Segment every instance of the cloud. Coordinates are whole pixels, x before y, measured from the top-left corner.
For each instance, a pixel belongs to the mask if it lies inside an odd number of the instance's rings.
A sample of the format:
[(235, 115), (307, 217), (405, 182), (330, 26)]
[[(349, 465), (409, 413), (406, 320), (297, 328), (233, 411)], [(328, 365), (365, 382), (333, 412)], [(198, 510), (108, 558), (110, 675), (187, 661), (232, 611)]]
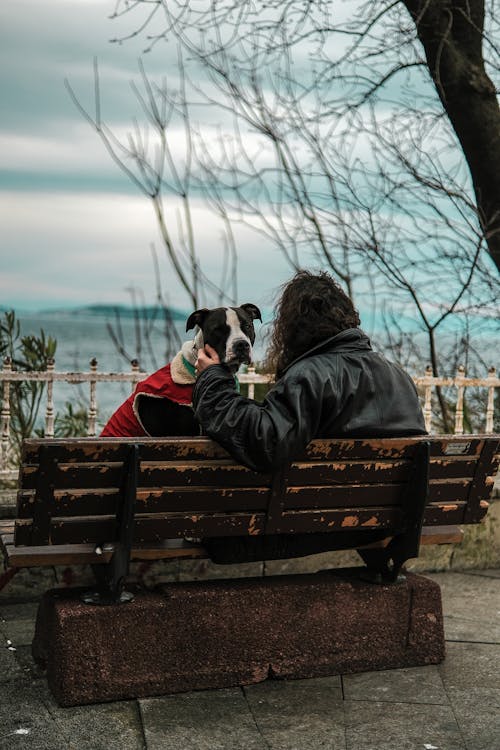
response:
[[(130, 95), (128, 81), (137, 76), (137, 61), (144, 45), (139, 39), (129, 40), (125, 45), (111, 44), (109, 40), (121, 31), (125, 32), (132, 21), (118, 23), (108, 19), (116, 4), (110, 0), (100, 0), (75, 2), (71, 0), (2, 0), (0, 7), (0, 24), (4, 32), (0, 49), (0, 88), (4, 105), (2, 109), (3, 128), (14, 128), (19, 132), (40, 132), (57, 130), (60, 117), (67, 120), (80, 118), (64, 86), (64, 79), (68, 78), (90, 103), (93, 98), (93, 58), (98, 57), (103, 77), (103, 94), (111, 119), (123, 117), (130, 112)], [(157, 52), (147, 56), (147, 64), (152, 73), (164, 71), (164, 67), (176, 52), (170, 47), (161, 44)]]
[[(126, 287), (135, 286), (141, 288), (149, 301), (154, 298), (155, 282), (150, 249), (150, 242), (156, 242), (159, 252), (162, 282), (170, 304), (187, 310), (189, 302), (176, 279), (158, 240), (150, 205), (144, 198), (116, 193), (68, 193), (4, 191), (0, 196), (4, 212), (0, 269), (0, 305), (36, 309), (64, 304), (85, 304), (93, 302), (130, 302)], [(274, 288), (291, 274), (280, 253), (274, 252), (248, 230), (241, 229), (238, 234), (238, 246), (240, 253), (239, 280), (240, 301), (252, 301), (267, 307), (272, 305)], [(221, 271), (223, 252), (219, 225), (202, 204), (194, 203), (194, 229), (202, 266), (206, 274), (217, 281)]]
[[(58, 299), (78, 303), (127, 300), (124, 289), (132, 283), (142, 287), (151, 299), (155, 291), (149, 246), (152, 241), (161, 247), (151, 206), (112, 161), (94, 130), (82, 119), (64, 86), (64, 77), (68, 78), (83, 106), (92, 112), (94, 92), (92, 58), (99, 56), (103, 117), (125, 143), (134, 116), (140, 114), (140, 106), (130, 90), (129, 79), (138, 80), (137, 60), (145, 40), (133, 39), (122, 45), (109, 45), (109, 39), (138, 25), (133, 13), (114, 23), (107, 18), (115, 8), (115, 0), (45, 0), (1, 0), (0, 22), (7, 31), (0, 52), (0, 83), (3, 106), (0, 145), (2, 156), (0, 180), (6, 218), (0, 242), (2, 274), (0, 304), (54, 305)], [(239, 298), (262, 304), (272, 304), (272, 290), (292, 273), (281, 255), (252, 230), (235, 226), (239, 258)], [(206, 274), (218, 280), (222, 264), (221, 226), (200, 200), (193, 201), (194, 231)], [(220, 148), (213, 142), (219, 126), (228, 116), (217, 107), (200, 107), (196, 110), (211, 159), (223, 163)], [(174, 86), (177, 74), (175, 45), (159, 44), (145, 62), (153, 78), (166, 73)], [(186, 299), (162, 253), (162, 270), (172, 304), (186, 306)], [(181, 165), (184, 152), (182, 131), (174, 126), (167, 130), (177, 168)], [(243, 136), (250, 152), (258, 155), (261, 137), (243, 128)], [(176, 235), (178, 203), (167, 195), (170, 229)], [(356, 155), (366, 164), (370, 158), (367, 137), (358, 141)], [(271, 167), (275, 160), (268, 150), (253, 159), (261, 167)], [(295, 157), (306, 163), (303, 145), (296, 144)], [(252, 187), (262, 198), (261, 210), (268, 211), (267, 194)], [(309, 181), (321, 196), (324, 187), (315, 177)]]
[(100, 171), (114, 166), (104, 152), (104, 148), (95, 133), (87, 125), (61, 122), (61, 134), (37, 134), (9, 132), (0, 132), (0, 149), (3, 155), (2, 170), (8, 170), (31, 174), (38, 171), (47, 173), (56, 172), (71, 174), (92, 172), (97, 176)]
[[(138, 19), (132, 14), (114, 23), (107, 18), (115, 8), (115, 0), (46, 0), (1, 0), (0, 23), (6, 31), (0, 53), (0, 88), (2, 100), (0, 195), (3, 209), (3, 223), (0, 244), (0, 305), (32, 309), (93, 302), (129, 302), (127, 287), (134, 285), (141, 288), (148, 299), (154, 299), (155, 283), (149, 243), (155, 242), (159, 252), (163, 285), (171, 304), (184, 308), (190, 305), (173, 274), (158, 237), (152, 207), (110, 159), (98, 137), (77, 111), (63, 83), (67, 77), (84, 107), (94, 110), (93, 58), (97, 55), (99, 63), (103, 116), (119, 137), (124, 138), (141, 109), (130, 89), (130, 79), (139, 80), (137, 61), (145, 40), (131, 40), (121, 46), (109, 44), (109, 38), (132, 31)], [(240, 299), (267, 306), (272, 305), (273, 289), (291, 273), (282, 257), (248, 229), (236, 228), (240, 264), (239, 277)], [(222, 261), (221, 227), (199, 200), (193, 203), (194, 230), (205, 274), (216, 280), (220, 277)], [(176, 85), (176, 46), (161, 44), (144, 60), (151, 77), (168, 74), (170, 85)], [(182, 152), (182, 134), (173, 130), (168, 131), (176, 153)], [(170, 227), (176, 235), (176, 206), (168, 199)]]

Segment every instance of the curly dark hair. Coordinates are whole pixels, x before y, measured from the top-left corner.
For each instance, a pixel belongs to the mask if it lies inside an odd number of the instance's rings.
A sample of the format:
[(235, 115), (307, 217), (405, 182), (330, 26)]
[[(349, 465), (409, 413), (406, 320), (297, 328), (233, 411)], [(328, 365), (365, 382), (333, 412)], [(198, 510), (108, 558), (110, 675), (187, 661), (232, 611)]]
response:
[(293, 278), (282, 287), (282, 292), (275, 308), (275, 320), (271, 332), (266, 358), (267, 367), (275, 372), (278, 379), (285, 368), (298, 357), (314, 346), (346, 329), (358, 327), (360, 323), (359, 315), (349, 297), (327, 272), (314, 273), (300, 269)]

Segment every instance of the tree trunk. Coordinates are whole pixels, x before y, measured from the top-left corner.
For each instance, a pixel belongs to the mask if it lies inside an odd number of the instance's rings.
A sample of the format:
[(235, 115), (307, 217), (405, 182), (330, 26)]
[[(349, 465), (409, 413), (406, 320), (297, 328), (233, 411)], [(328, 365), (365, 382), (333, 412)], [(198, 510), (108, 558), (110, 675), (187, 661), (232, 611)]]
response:
[(482, 44), (484, 24), (484, 0), (403, 0), (415, 23), (418, 36), (424, 48), (429, 70), (445, 110), (460, 142), (471, 173), (480, 223), (484, 232), (489, 253), (500, 271), (500, 110), (494, 85), (486, 73), (482, 51)]

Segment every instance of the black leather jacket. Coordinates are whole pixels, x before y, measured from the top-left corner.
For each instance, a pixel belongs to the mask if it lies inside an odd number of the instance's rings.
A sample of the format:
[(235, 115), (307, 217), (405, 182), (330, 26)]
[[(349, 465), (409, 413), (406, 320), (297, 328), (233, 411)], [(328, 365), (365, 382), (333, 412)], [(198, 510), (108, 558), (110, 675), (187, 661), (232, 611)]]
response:
[(236, 460), (254, 470), (264, 472), (276, 468), (298, 456), (312, 438), (412, 436), (426, 433), (422, 412), (413, 380), (402, 369), (372, 350), (369, 338), (358, 328), (346, 330), (314, 347), (290, 364), (280, 379), (272, 388), (262, 403), (255, 402), (236, 393), (234, 377), (223, 365), (212, 365), (200, 374), (193, 393), (193, 408), (205, 433), (224, 447)]

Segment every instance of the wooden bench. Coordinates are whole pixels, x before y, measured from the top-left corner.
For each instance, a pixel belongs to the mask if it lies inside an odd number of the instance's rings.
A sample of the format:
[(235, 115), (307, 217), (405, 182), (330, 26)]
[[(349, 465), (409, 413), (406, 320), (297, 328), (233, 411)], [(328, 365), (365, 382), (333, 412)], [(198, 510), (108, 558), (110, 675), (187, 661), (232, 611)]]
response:
[(0, 522), (0, 538), (5, 560), (5, 571), (0, 580), (0, 589), (19, 568), (91, 563), (99, 586), (87, 601), (122, 601), (130, 598), (124, 588), (130, 561), (207, 556), (207, 548), (218, 561), (228, 562), (273, 557), (291, 557), (329, 549), (357, 549), (375, 580), (395, 581), (405, 561), (418, 555), (420, 543), (445, 543), (461, 541), (461, 524), (478, 524), (485, 516), (499, 461), (500, 436), (471, 435), (408, 438), (313, 440), (299, 459), (272, 475), (257, 473), (235, 463), (220, 446), (204, 438), (28, 440), (24, 443), (15, 522)]

